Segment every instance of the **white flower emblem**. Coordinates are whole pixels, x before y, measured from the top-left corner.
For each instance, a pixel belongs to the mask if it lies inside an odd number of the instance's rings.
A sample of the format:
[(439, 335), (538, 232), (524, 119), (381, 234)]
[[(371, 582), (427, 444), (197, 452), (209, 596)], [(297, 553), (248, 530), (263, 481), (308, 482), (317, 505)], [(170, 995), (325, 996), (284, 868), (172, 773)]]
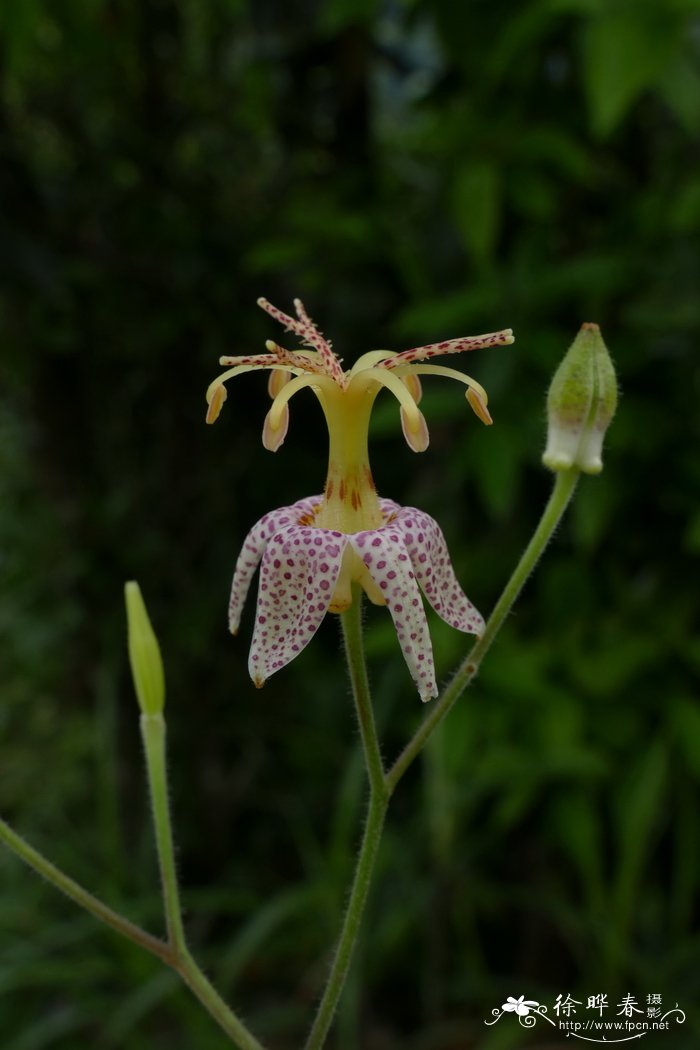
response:
[(520, 1016), (527, 1016), (530, 1012), (530, 1010), (539, 1006), (538, 1002), (529, 1000), (525, 1000), (524, 996), (520, 996), (517, 1000), (513, 997), (509, 996), (506, 1001), (502, 1006), (503, 1012), (513, 1012)]

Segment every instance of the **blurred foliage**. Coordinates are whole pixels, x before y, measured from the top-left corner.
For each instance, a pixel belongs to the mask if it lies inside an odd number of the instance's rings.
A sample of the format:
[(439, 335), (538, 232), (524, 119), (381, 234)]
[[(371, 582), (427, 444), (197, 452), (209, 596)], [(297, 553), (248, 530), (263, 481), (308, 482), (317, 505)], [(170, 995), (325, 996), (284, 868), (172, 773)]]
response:
[[(583, 481), (573, 508), (472, 690), (398, 792), (360, 950), (331, 1046), (338, 1050), (508, 1050), (548, 1036), (482, 1021), (509, 994), (552, 1003), (558, 994), (660, 994), (689, 1011), (687, 1025), (665, 1036), (668, 1050), (698, 1045), (700, 736), (697, 572), (700, 543), (698, 428), (700, 300), (700, 3), (696, 0), (384, 0), (5, 0), (0, 7), (0, 637), (1, 812), (78, 879), (156, 931), (161, 920), (133, 698), (129, 691), (121, 594), (125, 578), (141, 581), (166, 659), (173, 796), (191, 943), (219, 986), (274, 1050), (298, 1046), (322, 983), (353, 863), (365, 784), (331, 616), (307, 652), (257, 694), (246, 674), (251, 609), (236, 641), (226, 635), (225, 612), (230, 572), (246, 531), (265, 510), (321, 490), (326, 446), (319, 414), (295, 403), (288, 441), (274, 459), (259, 446), (266, 396), (260, 376), (238, 379), (219, 424), (205, 428), (203, 395), (221, 353), (248, 352), (278, 333), (254, 305), (261, 293), (284, 308), (299, 294), (343, 357), (512, 325), (516, 346), (477, 354), (467, 366), (489, 390), (496, 427), (481, 429), (452, 388), (425, 384), (432, 447), (418, 458), (403, 446), (394, 405), (381, 405), (375, 419), (374, 470), (382, 494), (424, 508), (441, 522), (467, 593), (487, 612), (535, 523), (550, 483), (540, 466), (547, 381), (582, 320), (599, 322), (617, 364), (624, 396), (607, 443), (604, 475)], [(5, 855), (0, 855), (0, 1029), (4, 1050), (102, 1048), (218, 1050), (224, 1039), (170, 974), (84, 917)], [(422, 715), (385, 613), (368, 612), (368, 648), (386, 754), (395, 754)], [(431, 620), (441, 675), (465, 652), (465, 638)]]

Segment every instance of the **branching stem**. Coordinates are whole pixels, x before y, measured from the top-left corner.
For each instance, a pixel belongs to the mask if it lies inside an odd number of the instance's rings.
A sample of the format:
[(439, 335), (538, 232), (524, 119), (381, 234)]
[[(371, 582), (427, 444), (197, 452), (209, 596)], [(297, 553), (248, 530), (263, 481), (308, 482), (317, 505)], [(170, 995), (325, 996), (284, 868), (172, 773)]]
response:
[(389, 800), (401, 778), (420, 752), (430, 736), (474, 678), (482, 661), (553, 534), (574, 492), (579, 476), (578, 470), (557, 473), (553, 490), (536, 530), (496, 604), (483, 633), (459, 667), (441, 696), (389, 771), (385, 772), (375, 725), (363, 648), (361, 618), (361, 591), (354, 589), (352, 604), (341, 616), (344, 643), (370, 786), (370, 793), (366, 821), (348, 904), (330, 973), (304, 1050), (321, 1050), (333, 1020), (350, 964), (366, 902)]

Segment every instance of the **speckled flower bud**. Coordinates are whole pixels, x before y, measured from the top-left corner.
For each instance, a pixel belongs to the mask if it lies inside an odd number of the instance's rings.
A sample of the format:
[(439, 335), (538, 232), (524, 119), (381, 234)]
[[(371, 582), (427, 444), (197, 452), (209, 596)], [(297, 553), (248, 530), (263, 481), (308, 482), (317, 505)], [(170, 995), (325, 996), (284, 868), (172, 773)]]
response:
[(547, 445), (542, 458), (545, 466), (554, 471), (561, 471), (575, 468), (589, 474), (601, 473), (602, 467), (602, 448), (604, 436), (616, 409), (618, 392), (616, 377), (613, 365), (597, 324), (585, 323), (582, 327), (555, 373), (550, 386), (547, 402), (548, 416), (548, 432)]
[(165, 686), (163, 665), (159, 645), (153, 629), (137, 582), (131, 581), (125, 584), (125, 596), (128, 632), (128, 650), (134, 685), (139, 705), (144, 715), (152, 716), (162, 713), (165, 699)]

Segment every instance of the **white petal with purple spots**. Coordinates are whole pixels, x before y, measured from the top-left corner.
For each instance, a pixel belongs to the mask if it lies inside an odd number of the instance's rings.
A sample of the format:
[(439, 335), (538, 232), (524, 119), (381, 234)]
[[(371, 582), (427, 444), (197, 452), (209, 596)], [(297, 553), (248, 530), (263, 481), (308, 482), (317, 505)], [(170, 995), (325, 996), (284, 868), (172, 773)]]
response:
[(417, 580), (432, 607), (443, 620), (458, 630), (479, 635), (484, 631), (484, 619), (468, 599), (459, 584), (454, 573), (444, 537), (438, 525), (430, 516), (415, 508), (400, 508), (393, 525), (401, 534), (406, 545)]
[(313, 522), (322, 497), (317, 495), (265, 515), (248, 534), (234, 574), (229, 612), (230, 628), (235, 634), (254, 571), (261, 562), (256, 620), (249, 660), (250, 675), (258, 686), (302, 651), (317, 631), (331, 603), (342, 568), (344, 551), (349, 543), (362, 562), (390, 611), (407, 665), (424, 702), (437, 695), (431, 642), (419, 585), (439, 616), (458, 630), (479, 634), (483, 629), (483, 619), (464, 594), (455, 577), (441, 530), (434, 520), (416, 508), (403, 508), (387, 498), (380, 501), (384, 522), (379, 528), (350, 534), (319, 528)]
[(276, 532), (285, 527), (298, 522), (300, 518), (307, 517), (312, 518), (323, 497), (317, 496), (303, 499), (288, 507), (280, 508), (267, 514), (257, 522), (247, 535), (235, 567), (229, 605), (229, 630), (235, 634), (238, 629), (242, 612), (252, 578), (259, 564), (268, 541)]
[(320, 529), (312, 526), (292, 524), (283, 527), (268, 540), (262, 559), (255, 626), (249, 660), (249, 671), (256, 685), (261, 686), (265, 680), (299, 654), (315, 634), (328, 609), (340, 570), (347, 537), (336, 531)]
[(385, 524), (390, 522), (399, 512), (402, 509), (400, 505), (391, 499), (384, 498), (380, 498), (379, 502), (384, 518)]
[(431, 642), (424, 609), (407, 550), (399, 531), (393, 523), (373, 530), (350, 535), (349, 541), (366, 566), (369, 573), (384, 596), (395, 626), (404, 657), (422, 700), (426, 701), (437, 695)]

